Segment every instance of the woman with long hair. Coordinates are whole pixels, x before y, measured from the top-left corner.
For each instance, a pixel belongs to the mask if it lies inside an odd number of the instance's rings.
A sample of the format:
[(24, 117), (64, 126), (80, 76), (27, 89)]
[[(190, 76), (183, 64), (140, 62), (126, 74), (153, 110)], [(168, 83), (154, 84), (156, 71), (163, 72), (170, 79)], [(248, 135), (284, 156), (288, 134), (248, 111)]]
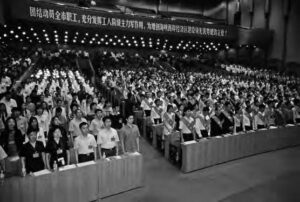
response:
[(51, 134), (53, 134), (54, 130), (59, 127), (62, 135), (62, 138), (66, 141), (68, 141), (67, 132), (63, 125), (60, 121), (58, 117), (56, 116), (52, 118), (51, 121), (48, 134), (49, 134), (48, 138), (50, 139)]
[[(44, 132), (43, 128), (39, 126), (38, 119), (36, 117), (32, 117), (29, 119), (28, 130), (26, 131), (36, 131), (37, 133), (37, 140), (42, 142), (44, 145), (45, 147), (46, 145), (46, 141)], [(28, 142), (28, 139), (25, 141)]]
[(5, 125), (5, 129), (1, 136), (0, 143), (3, 148), (7, 154), (8, 158), (7, 157), (6, 168), (6, 172), (10, 175), (16, 175), (20, 174), (20, 161), (19, 154), (22, 148), (23, 143), (24, 139), (21, 132), (17, 127), (17, 123), (15, 119), (11, 117), (10, 117), (6, 120)]
[(46, 157), (47, 167), (53, 169), (53, 165), (56, 160), (58, 167), (59, 167), (67, 165), (70, 163), (70, 156), (69, 147), (67, 142), (63, 137), (62, 132), (62, 128), (58, 126), (55, 126), (51, 131), (51, 133), (49, 133), (49, 137), (46, 148)]

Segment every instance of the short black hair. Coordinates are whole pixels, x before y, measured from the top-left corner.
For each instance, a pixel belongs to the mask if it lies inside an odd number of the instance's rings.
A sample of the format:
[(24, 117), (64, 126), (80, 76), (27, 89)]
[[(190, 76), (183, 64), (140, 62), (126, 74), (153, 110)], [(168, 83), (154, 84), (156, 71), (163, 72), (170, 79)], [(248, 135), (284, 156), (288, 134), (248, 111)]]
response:
[(79, 128), (82, 129), (83, 125), (84, 126), (89, 124), (87, 122), (83, 122), (79, 124)]
[(100, 111), (100, 112), (104, 112), (100, 109), (98, 107), (95, 111), (95, 115), (96, 114)]
[(131, 116), (135, 117), (134, 116), (134, 115), (130, 113), (126, 115), (126, 119), (127, 119)]
[(40, 132), (36, 129), (32, 129), (32, 128), (27, 131), (27, 136), (31, 135), (29, 134), (33, 132), (39, 133), (37, 132)]
[(103, 117), (102, 121), (104, 122), (108, 119), (111, 120), (111, 117), (110, 116), (107, 116)]

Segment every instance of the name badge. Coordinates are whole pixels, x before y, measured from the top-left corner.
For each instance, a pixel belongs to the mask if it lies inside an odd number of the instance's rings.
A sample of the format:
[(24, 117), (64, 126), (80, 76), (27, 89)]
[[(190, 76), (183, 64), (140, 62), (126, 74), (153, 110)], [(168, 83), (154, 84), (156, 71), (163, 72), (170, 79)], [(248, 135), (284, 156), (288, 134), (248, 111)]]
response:
[(43, 137), (41, 135), (37, 137), (37, 139), (41, 139)]
[(93, 147), (94, 146), (90, 145), (89, 144), (88, 149), (93, 149)]
[(38, 158), (39, 157), (39, 153), (34, 153), (33, 156), (33, 158)]
[(112, 137), (111, 140), (113, 143), (115, 141), (115, 137)]
[(63, 153), (62, 149), (58, 149), (57, 152), (57, 154), (62, 154)]

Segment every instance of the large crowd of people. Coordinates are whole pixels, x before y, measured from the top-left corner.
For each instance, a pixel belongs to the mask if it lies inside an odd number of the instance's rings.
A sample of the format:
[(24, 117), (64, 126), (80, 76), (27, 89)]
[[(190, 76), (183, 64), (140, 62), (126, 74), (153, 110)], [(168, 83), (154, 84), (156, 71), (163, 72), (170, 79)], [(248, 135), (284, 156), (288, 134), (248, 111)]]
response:
[(123, 68), (116, 69), (112, 68), (103, 69), (100, 74), (102, 83), (108, 87), (112, 87), (120, 91), (126, 101), (132, 103), (135, 108), (125, 109), (131, 114), (134, 109), (143, 109), (144, 115), (151, 118), (153, 124), (164, 123), (165, 136), (177, 130), (181, 132), (181, 141), (186, 141), (211, 136), (216, 136), (243, 131), (254, 130), (273, 127), (283, 127), (289, 124), (299, 123), (300, 119), (299, 100), (299, 85), (300, 81), (298, 77), (283, 75), (276, 72), (262, 69), (257, 70), (237, 65), (221, 65), (222, 72), (182, 72), (178, 71), (174, 72), (165, 71), (150, 64), (143, 69)]
[[(14, 175), (24, 175), (46, 169), (53, 169), (73, 163), (78, 163), (118, 155), (122, 153), (133, 152), (139, 151), (139, 132), (133, 122), (133, 116), (121, 117), (119, 110), (119, 106), (114, 106), (102, 96), (91, 82), (74, 65), (74, 51), (48, 51), (38, 48), (35, 55), (38, 57), (33, 73), (22, 84), (16, 91), (9, 90), (4, 93), (0, 103), (0, 113), (1, 117), (0, 124), (0, 170), (9, 176)], [(72, 160), (72, 151), (74, 151), (75, 154)]]
[[(20, 74), (11, 73), (2, 75), (1, 85), (7, 86), (7, 90), (3, 91), (0, 103), (0, 169), (9, 175), (23, 175), (45, 169), (53, 169), (73, 163), (79, 163), (117, 155), (121, 153), (140, 151), (139, 140), (140, 133), (137, 126), (133, 123), (135, 110), (142, 110), (145, 117), (149, 117), (152, 124), (163, 124), (163, 131), (164, 137), (178, 131), (180, 132), (180, 141), (183, 142), (205, 138), (274, 127), (284, 127), (289, 124), (300, 124), (299, 77), (283, 75), (273, 71), (259, 70), (239, 65), (228, 65), (224, 64), (220, 66), (221, 71), (216, 71), (215, 67), (210, 71), (181, 71), (177, 64), (187, 64), (194, 58), (186, 56), (177, 58), (169, 56), (165, 52), (155, 55), (140, 56), (139, 54), (130, 55), (122, 53), (105, 52), (94, 54), (94, 65), (97, 70), (98, 85), (94, 84), (76, 67), (75, 58), (79, 56), (88, 56), (87, 52), (68, 50), (45, 50), (38, 48), (33, 51), (36, 63), (31, 64), (32, 58), (26, 55), (14, 58), (3, 58), (1, 70), (15, 65), (17, 69), (22, 65), (24, 73), (28, 65), (34, 65), (34, 70), (31, 76), (25, 80), (19, 88), (12, 90), (12, 82), (8, 75), (15, 79)], [(110, 99), (100, 93), (98, 84), (117, 91), (126, 103), (125, 114), (120, 114), (120, 106), (113, 104)], [(76, 151), (72, 161), (71, 152)]]

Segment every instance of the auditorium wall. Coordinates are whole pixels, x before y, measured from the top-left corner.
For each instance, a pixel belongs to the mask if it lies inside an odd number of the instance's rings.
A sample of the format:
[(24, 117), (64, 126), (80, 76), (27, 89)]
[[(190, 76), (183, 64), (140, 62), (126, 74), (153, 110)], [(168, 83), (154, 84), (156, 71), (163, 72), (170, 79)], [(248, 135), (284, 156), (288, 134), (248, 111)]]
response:
[(4, 18), (4, 1), (0, 0), (0, 24), (4, 24), (5, 23)]
[[(300, 18), (300, 0), (290, 0), (291, 6), (289, 7), (291, 8), (289, 12), (286, 6), (286, 4), (289, 0), (269, 0), (270, 4), (269, 27), (272, 30), (274, 30), (273, 42), (268, 52), (269, 59), (276, 59), (281, 61), (284, 57), (283, 58), (284, 44), (284, 27), (286, 21), (284, 19), (284, 13), (289, 13), (288, 24), (287, 22), (286, 49), (286, 57), (285, 62), (288, 63), (294, 62), (300, 64), (300, 34), (299, 36), (300, 30), (299, 22)], [(241, 22), (242, 27), (251, 28), (251, 19), (250, 6), (252, 1), (254, 1), (253, 13), (252, 20), (252, 28), (266, 28), (267, 23), (267, 19), (265, 16), (265, 0), (240, 0)], [(237, 0), (232, 0), (234, 1), (229, 1), (228, 8), (228, 20), (229, 24), (234, 24), (234, 16), (236, 9)], [(223, 18), (227, 7), (223, 7), (223, 12), (220, 11), (214, 14), (216, 15), (220, 14)]]

